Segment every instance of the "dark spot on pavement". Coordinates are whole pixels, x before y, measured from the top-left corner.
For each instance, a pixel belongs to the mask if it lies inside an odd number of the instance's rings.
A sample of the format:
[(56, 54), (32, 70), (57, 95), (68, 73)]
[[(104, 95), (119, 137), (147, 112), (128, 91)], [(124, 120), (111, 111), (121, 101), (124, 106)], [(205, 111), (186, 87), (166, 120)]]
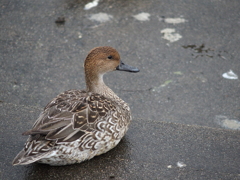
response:
[(56, 21), (54, 22), (58, 25), (64, 25), (65, 23), (65, 17), (58, 17)]

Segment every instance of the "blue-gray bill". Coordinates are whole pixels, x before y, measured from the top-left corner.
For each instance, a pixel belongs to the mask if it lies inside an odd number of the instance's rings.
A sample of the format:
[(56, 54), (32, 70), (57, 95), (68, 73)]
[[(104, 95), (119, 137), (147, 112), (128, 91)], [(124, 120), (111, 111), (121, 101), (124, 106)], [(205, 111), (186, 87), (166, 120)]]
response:
[(131, 66), (130, 66), (126, 64), (125, 64), (121, 61), (119, 65), (119, 66), (116, 67), (116, 70), (123, 71), (132, 72), (136, 73), (140, 71), (138, 68)]

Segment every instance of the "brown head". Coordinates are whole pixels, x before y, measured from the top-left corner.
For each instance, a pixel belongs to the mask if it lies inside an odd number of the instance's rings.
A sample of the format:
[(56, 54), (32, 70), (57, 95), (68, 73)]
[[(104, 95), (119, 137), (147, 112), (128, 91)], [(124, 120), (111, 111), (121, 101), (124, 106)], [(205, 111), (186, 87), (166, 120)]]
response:
[(94, 72), (96, 74), (103, 74), (107, 72), (116, 70), (116, 68), (120, 63), (120, 56), (118, 52), (113, 48), (105, 46), (103, 47), (97, 47), (91, 50), (87, 56), (84, 64), (85, 72), (88, 73), (88, 71)]
[(84, 64), (86, 83), (87, 83), (87, 87), (91, 92), (92, 88), (89, 86), (97, 86), (102, 83), (104, 84), (102, 78), (105, 73), (116, 70), (132, 72), (139, 72), (139, 70), (138, 69), (131, 66), (129, 66), (121, 62), (119, 53), (118, 53), (116, 49), (106, 46), (102, 46), (104, 47), (97, 47), (91, 50), (87, 56)]

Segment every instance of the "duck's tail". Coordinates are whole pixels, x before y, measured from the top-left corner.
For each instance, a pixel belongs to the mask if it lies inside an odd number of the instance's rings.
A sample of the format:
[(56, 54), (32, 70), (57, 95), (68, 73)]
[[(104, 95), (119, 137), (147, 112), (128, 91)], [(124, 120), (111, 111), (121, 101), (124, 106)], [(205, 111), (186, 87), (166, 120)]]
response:
[(23, 151), (22, 149), (14, 159), (12, 163), (12, 165), (25, 165), (33, 163), (43, 158), (44, 158), (50, 154), (51, 152), (42, 153), (38, 153), (35, 155), (27, 155), (26, 151), (23, 148)]

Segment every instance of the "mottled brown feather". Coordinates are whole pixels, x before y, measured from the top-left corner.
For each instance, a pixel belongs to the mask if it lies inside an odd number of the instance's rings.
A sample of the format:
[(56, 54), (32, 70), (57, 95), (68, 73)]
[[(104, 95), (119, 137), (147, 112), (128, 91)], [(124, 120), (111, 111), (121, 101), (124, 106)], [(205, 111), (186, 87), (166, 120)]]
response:
[[(98, 119), (106, 115), (106, 114), (111, 108), (116, 110), (114, 103), (110, 100), (101, 95), (93, 93), (86, 93), (85, 91), (73, 90), (69, 90), (59, 95), (55, 98), (48, 104), (43, 112), (35, 123), (32, 129), (23, 133), (25, 135), (32, 135), (32, 139), (37, 134), (42, 137), (34, 140), (30, 139), (29, 145), (34, 146), (40, 146), (44, 145), (42, 144), (35, 143), (43, 139), (47, 142), (72, 142), (84, 135), (86, 133), (83, 131), (91, 132), (93, 127), (97, 130), (102, 130), (94, 126), (89, 125), (95, 123), (99, 120)], [(45, 150), (48, 144), (48, 143), (44, 146)]]

